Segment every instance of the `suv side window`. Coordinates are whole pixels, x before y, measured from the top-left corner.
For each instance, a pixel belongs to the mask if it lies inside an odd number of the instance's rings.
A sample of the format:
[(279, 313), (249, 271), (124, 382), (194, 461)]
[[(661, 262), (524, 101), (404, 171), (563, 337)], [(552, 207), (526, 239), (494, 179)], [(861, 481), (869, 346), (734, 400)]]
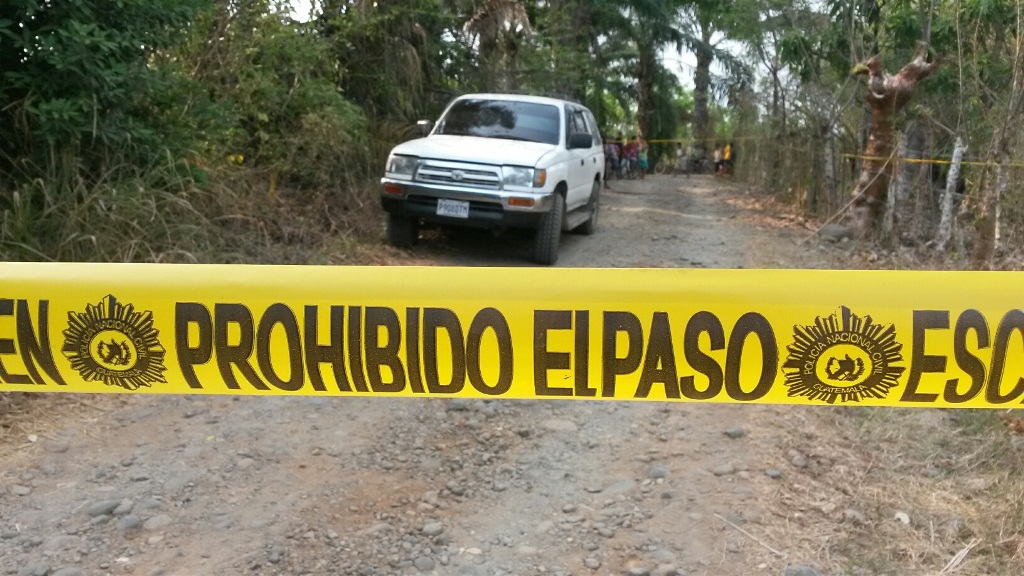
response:
[(593, 136), (592, 130), (588, 123), (583, 110), (571, 110), (571, 118), (569, 128), (569, 134), (570, 138), (573, 134), (580, 133), (590, 134)]

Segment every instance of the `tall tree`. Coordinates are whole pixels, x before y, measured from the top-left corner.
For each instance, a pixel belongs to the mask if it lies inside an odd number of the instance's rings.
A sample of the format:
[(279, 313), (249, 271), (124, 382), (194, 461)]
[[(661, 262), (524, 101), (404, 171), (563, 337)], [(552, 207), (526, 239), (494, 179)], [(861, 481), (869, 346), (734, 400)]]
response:
[[(705, 152), (715, 133), (709, 112), (712, 96), (717, 87), (721, 93), (727, 84), (736, 78), (749, 77), (749, 68), (743, 61), (720, 46), (727, 39), (742, 41), (757, 33), (759, 28), (757, 4), (756, 0), (690, 0), (684, 4), (687, 25), (686, 32), (683, 37), (683, 42), (696, 57), (696, 66), (694, 72), (694, 135), (697, 139), (697, 147)], [(714, 62), (719, 63), (732, 78), (726, 78), (716, 84), (711, 72), (711, 67)]]
[(893, 162), (893, 121), (913, 95), (919, 82), (934, 72), (938, 65), (937, 61), (929, 57), (927, 46), (922, 43), (915, 58), (893, 76), (883, 71), (881, 55), (876, 55), (854, 68), (853, 73), (868, 76), (866, 98), (871, 110), (871, 120), (867, 144), (865, 148), (860, 178), (854, 193), (853, 210), (856, 223), (862, 233), (873, 229), (885, 207)]

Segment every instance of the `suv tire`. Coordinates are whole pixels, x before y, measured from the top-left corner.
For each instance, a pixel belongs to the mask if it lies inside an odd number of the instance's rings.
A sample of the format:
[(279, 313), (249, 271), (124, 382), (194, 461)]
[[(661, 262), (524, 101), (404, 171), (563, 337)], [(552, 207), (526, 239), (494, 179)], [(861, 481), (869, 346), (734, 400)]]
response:
[(417, 243), (419, 232), (419, 224), (418, 219), (402, 215), (397, 215), (389, 212), (387, 226), (387, 238), (390, 245), (399, 248), (407, 248)]
[(559, 193), (555, 193), (551, 210), (545, 214), (535, 235), (534, 260), (537, 264), (546, 265), (552, 265), (557, 261), (559, 244), (565, 207), (565, 198)]

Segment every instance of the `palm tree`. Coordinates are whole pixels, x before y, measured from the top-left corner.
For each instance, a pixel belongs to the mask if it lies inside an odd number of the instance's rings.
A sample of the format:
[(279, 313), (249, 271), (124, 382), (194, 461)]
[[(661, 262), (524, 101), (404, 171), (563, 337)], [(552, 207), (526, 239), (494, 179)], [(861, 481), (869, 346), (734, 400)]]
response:
[(463, 27), (467, 35), (470, 45), (475, 47), (488, 89), (496, 89), (500, 91), (513, 91), (518, 89), (518, 75), (520, 60), (520, 49), (533, 30), (524, 4), (517, 0), (486, 0), (482, 4), (467, 7), (469, 16)]

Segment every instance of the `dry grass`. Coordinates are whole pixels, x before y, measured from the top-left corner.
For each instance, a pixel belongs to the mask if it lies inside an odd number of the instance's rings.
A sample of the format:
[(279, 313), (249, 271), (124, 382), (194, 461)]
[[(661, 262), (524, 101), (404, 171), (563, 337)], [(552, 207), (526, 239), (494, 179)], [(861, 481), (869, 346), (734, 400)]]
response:
[(48, 440), (58, 440), (72, 427), (87, 435), (91, 424), (98, 422), (106, 413), (119, 408), (132, 400), (124, 395), (91, 395), (54, 393), (50, 394), (22, 393), (0, 393), (0, 461), (6, 465), (18, 454), (29, 451)]
[[(778, 519), (767, 532), (768, 541), (788, 543), (785, 548), (792, 556), (812, 561), (833, 575), (934, 575), (950, 573), (976, 575), (1024, 574), (1024, 438), (1008, 429), (992, 411), (944, 411), (928, 409), (854, 408), (790, 408), (777, 412), (786, 430), (782, 440), (767, 448), (773, 461), (792, 462), (794, 450), (807, 458), (806, 468), (789, 467), (786, 481), (776, 484), (768, 508)], [(910, 520), (908, 525), (896, 517), (902, 512)]]

